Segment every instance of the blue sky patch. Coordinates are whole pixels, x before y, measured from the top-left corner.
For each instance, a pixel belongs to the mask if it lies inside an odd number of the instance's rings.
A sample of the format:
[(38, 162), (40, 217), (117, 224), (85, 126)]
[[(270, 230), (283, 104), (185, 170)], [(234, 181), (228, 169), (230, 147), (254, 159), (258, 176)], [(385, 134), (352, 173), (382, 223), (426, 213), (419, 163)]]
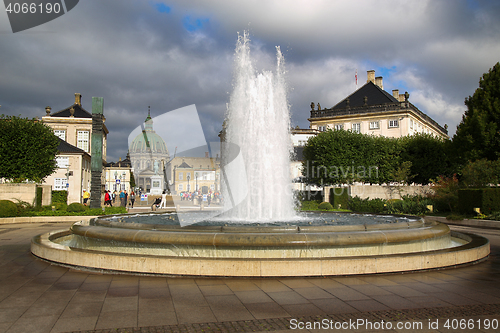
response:
[(206, 23), (210, 22), (208, 18), (199, 19), (201, 18), (195, 19), (191, 18), (190, 16), (186, 16), (183, 20), (183, 25), (186, 30), (190, 32), (194, 32), (203, 28)]
[(155, 6), (158, 12), (163, 13), (170, 13), (171, 9), (170, 7), (163, 3), (155, 3)]

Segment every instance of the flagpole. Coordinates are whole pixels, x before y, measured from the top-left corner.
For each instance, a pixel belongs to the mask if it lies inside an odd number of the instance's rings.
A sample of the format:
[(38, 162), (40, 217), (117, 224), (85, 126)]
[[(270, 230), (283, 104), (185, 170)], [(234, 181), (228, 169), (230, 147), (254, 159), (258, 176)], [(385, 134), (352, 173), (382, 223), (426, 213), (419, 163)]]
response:
[(357, 68), (356, 70), (355, 79), (356, 91), (358, 88), (358, 81), (357, 72)]

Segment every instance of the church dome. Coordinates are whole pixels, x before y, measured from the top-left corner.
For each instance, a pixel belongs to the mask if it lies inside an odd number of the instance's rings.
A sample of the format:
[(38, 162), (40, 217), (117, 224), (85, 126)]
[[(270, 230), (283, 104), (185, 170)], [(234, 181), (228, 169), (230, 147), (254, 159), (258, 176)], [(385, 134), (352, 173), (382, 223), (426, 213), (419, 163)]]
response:
[(163, 154), (168, 155), (168, 150), (166, 145), (164, 141), (153, 129), (153, 122), (149, 113), (145, 121), (145, 129), (134, 139), (130, 145), (129, 149), (130, 153), (152, 153)]

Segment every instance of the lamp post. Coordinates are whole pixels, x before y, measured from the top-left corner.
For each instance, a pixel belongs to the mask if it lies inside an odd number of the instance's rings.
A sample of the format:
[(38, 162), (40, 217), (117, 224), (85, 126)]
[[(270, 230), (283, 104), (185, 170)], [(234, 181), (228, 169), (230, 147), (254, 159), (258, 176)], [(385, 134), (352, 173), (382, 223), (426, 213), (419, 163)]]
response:
[(187, 191), (190, 192), (190, 187), (189, 182), (191, 177), (189, 173), (188, 172), (187, 179), (188, 182)]

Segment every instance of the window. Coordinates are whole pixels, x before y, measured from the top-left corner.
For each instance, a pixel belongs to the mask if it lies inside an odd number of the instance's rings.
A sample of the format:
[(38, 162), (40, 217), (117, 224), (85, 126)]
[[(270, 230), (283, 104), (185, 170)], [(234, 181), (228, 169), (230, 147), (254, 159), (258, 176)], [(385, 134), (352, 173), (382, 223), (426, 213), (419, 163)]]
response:
[(54, 130), (54, 134), (58, 137), (63, 140), (65, 140), (65, 135), (66, 131), (64, 130)]
[(370, 122), (369, 126), (370, 130), (378, 129), (380, 128), (379, 123), (379, 121), (374, 121)]
[(337, 130), (342, 130), (343, 128), (343, 124), (336, 124), (335, 126), (334, 124), (334, 129)]
[(213, 192), (215, 190), (215, 186), (216, 185), (212, 184), (211, 183), (210, 188)]
[(85, 151), (85, 152), (89, 152), (89, 131), (77, 131), (77, 147)]
[(66, 178), (55, 178), (54, 181), (54, 190), (66, 190), (66, 186), (67, 180)]
[(183, 184), (179, 184), (178, 187), (178, 191), (183, 191)]
[(178, 177), (179, 180), (183, 180), (183, 172), (179, 172)]
[(318, 130), (321, 131), (326, 131), (326, 126), (318, 126)]
[(396, 118), (396, 120), (389, 120), (389, 128), (395, 128), (399, 127), (399, 122)]
[(414, 120), (410, 119), (410, 129), (413, 129), (413, 121)]
[(56, 161), (58, 169), (59, 168), (67, 168), (69, 165), (69, 157), (64, 157), (58, 156), (57, 158), (56, 156)]
[(356, 133), (360, 133), (361, 132), (360, 125), (362, 124), (358, 123), (353, 123), (352, 126), (352, 131)]

